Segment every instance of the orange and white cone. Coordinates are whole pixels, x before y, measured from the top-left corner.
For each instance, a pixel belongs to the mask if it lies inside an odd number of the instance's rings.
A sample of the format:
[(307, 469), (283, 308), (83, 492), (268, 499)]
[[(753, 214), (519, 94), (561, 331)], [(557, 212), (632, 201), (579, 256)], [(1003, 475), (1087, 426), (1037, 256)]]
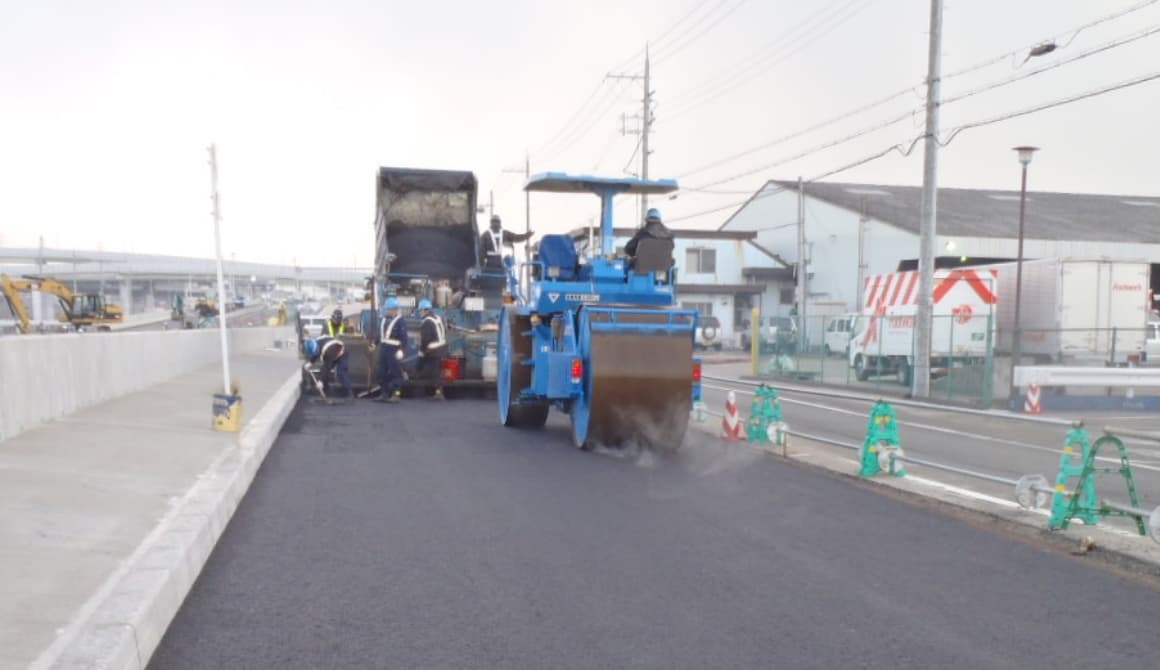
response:
[(727, 398), (725, 412), (722, 420), (723, 436), (725, 440), (744, 440), (742, 423), (736, 403), (735, 393), (730, 391)]
[(1040, 391), (1039, 386), (1033, 383), (1028, 386), (1024, 406), (1024, 412), (1028, 414), (1042, 414), (1042, 410), (1040, 400)]

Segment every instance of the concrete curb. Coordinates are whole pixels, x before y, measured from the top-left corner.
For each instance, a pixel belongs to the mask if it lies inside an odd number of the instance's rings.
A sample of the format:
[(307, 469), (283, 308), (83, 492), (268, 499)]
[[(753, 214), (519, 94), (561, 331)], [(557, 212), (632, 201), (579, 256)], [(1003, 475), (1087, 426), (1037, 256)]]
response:
[(259, 468), (300, 395), (300, 375), (296, 370), (241, 432), (235, 445), (227, 450), (198, 477), (198, 481), (180, 498), (129, 558), (104, 583), (51, 645), (29, 668), (36, 669), (136, 669), (145, 668), (256, 475)]

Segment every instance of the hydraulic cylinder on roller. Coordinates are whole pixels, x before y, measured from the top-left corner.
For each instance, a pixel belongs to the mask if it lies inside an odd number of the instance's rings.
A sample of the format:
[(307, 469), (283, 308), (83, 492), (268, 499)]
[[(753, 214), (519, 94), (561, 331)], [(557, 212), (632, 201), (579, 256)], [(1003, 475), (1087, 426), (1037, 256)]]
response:
[(585, 241), (566, 235), (544, 235), (535, 258), (518, 266), (509, 258), (507, 301), (499, 326), (499, 373), (497, 392), (501, 422), (508, 427), (543, 427), (552, 405), (570, 416), (573, 442), (579, 448), (638, 446), (659, 451), (676, 451), (683, 441), (694, 402), (700, 398), (700, 360), (693, 357), (694, 336), (699, 322), (697, 311), (677, 308), (672, 239), (641, 239), (634, 258), (614, 254), (613, 199), (618, 195), (661, 194), (677, 190), (676, 181), (606, 178), (548, 173), (530, 177), (525, 191), (596, 194), (601, 199), (602, 213), (598, 245), (582, 254), (578, 249)]

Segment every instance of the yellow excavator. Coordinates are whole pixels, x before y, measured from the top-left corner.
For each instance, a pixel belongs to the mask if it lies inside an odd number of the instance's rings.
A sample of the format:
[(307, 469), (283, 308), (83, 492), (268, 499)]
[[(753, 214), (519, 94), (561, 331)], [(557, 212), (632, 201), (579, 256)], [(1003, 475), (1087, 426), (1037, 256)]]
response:
[(18, 327), (21, 333), (28, 334), (32, 329), (31, 319), (24, 305), (20, 293), (38, 291), (56, 296), (63, 310), (59, 320), (78, 329), (96, 326), (98, 330), (105, 331), (111, 330), (108, 324), (123, 323), (123, 311), (120, 307), (107, 304), (103, 296), (96, 294), (76, 294), (64, 284), (54, 279), (45, 277), (26, 276), (19, 280), (12, 279), (7, 275), (0, 275), (0, 288), (11, 310), (18, 322)]

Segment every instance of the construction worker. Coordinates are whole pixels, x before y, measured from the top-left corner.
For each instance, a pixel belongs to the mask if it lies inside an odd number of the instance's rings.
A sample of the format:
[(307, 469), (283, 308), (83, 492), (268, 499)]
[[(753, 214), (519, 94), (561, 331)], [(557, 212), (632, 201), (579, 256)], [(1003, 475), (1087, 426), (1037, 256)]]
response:
[(445, 327), (440, 317), (434, 313), (430, 300), (424, 299), (418, 305), (423, 320), (420, 329), (420, 369), (422, 377), (434, 385), (433, 398), (439, 400), (444, 399), (442, 386), (440, 380), (442, 359), (446, 350), (446, 344)]
[(343, 320), (343, 314), (341, 309), (335, 309), (332, 313), (330, 320), (326, 324), (326, 332), (331, 337), (336, 337), (344, 333), (345, 327)]
[(659, 210), (652, 208), (647, 211), (646, 216), (645, 225), (637, 231), (625, 246), (624, 249), (626, 254), (631, 257), (635, 257), (638, 244), (640, 240), (645, 238), (656, 239), (673, 239), (673, 234), (663, 223)]
[(504, 246), (510, 246), (516, 242), (523, 242), (529, 239), (532, 235), (531, 231), (521, 234), (516, 234), (502, 229), (501, 218), (497, 215), (492, 215), (490, 221), (490, 228), (480, 236), (480, 248), (485, 267), (492, 269), (503, 269), (503, 260)]
[(354, 398), (351, 382), (349, 376), (349, 364), (344, 345), (339, 339), (324, 335), (316, 339), (307, 341), (305, 348), (308, 364), (321, 360), (322, 364), (320, 376), (323, 387), (323, 393), (329, 397), (329, 381), (332, 370), (337, 372), (338, 380), (344, 391), (344, 395), (348, 402), (352, 402)]
[(407, 331), (405, 322), (399, 308), (399, 300), (395, 297), (389, 297), (385, 303), (380, 325), (380, 347), (378, 363), (378, 375), (382, 391), (378, 399), (380, 402), (398, 403), (401, 396), (401, 388), (404, 380), (401, 363), (407, 344)]

